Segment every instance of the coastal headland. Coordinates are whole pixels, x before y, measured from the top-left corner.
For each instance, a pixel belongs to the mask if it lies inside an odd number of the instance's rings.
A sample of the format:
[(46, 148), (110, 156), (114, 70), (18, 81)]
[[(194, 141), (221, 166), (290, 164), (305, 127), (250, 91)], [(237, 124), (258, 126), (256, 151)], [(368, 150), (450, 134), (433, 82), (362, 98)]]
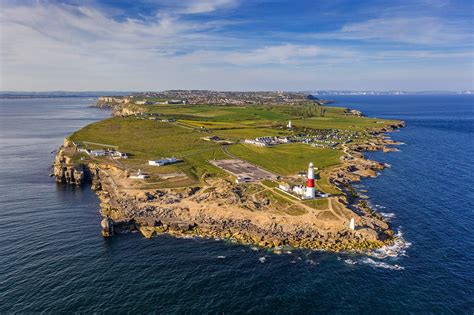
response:
[[(101, 96), (95, 106), (112, 109), (112, 117), (87, 126), (67, 137), (55, 156), (52, 174), (58, 183), (78, 185), (90, 183), (100, 199), (102, 236), (108, 237), (115, 234), (138, 230), (147, 238), (164, 233), (179, 236), (198, 236), (229, 240), (279, 249), (283, 246), (313, 249), (362, 251), (394, 242), (393, 232), (387, 222), (360, 197), (350, 184), (364, 177), (374, 177), (387, 165), (366, 159), (363, 152), (381, 150), (385, 152), (396, 151), (397, 142), (391, 140), (386, 133), (404, 126), (404, 122), (365, 117), (361, 112), (340, 107), (328, 106), (329, 102), (301, 93), (273, 92), (225, 92), (176, 90), (157, 93), (139, 93), (127, 96)], [(315, 198), (305, 196), (308, 163), (314, 163), (315, 183)]]

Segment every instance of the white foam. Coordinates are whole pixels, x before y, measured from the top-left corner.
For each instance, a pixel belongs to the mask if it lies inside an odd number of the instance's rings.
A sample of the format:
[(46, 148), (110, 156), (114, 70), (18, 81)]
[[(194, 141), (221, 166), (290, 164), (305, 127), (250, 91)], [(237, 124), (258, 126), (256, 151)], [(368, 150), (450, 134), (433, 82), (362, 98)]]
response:
[(224, 259), (227, 257), (225, 256), (217, 256), (218, 259)]
[(396, 216), (396, 214), (394, 213), (384, 212), (380, 212), (380, 213), (382, 216), (383, 217), (389, 221), (395, 218)]
[(374, 257), (381, 259), (388, 258), (386, 257), (391, 257), (406, 256), (406, 251), (412, 244), (408, 242), (403, 238), (403, 234), (401, 230), (397, 230), (399, 231), (395, 234), (393, 244), (384, 246), (369, 252), (368, 255)]
[(355, 265), (357, 264), (357, 262), (351, 259), (345, 259), (344, 261), (346, 264)]
[(259, 260), (261, 263), (265, 263), (266, 259), (265, 257), (260, 257)]
[(396, 264), (392, 265), (389, 264), (384, 262), (376, 261), (371, 258), (365, 258), (361, 260), (362, 263), (371, 265), (376, 267), (379, 268), (394, 270), (404, 270), (405, 268)]
[(382, 205), (376, 204), (375, 203), (375, 207), (379, 209), (385, 209), (386, 207)]

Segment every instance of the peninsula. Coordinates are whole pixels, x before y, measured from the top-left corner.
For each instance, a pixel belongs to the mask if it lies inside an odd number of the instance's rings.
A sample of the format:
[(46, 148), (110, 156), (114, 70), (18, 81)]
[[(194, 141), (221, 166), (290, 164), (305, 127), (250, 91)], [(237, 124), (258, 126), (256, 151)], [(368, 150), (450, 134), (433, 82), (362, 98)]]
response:
[(396, 144), (385, 134), (405, 125), (402, 121), (368, 118), (356, 110), (330, 106), (330, 102), (303, 93), (283, 92), (223, 92), (192, 90), (174, 90), (155, 93), (138, 93), (125, 96), (100, 96), (95, 106), (112, 109), (112, 117), (89, 125), (71, 134), (57, 152), (53, 165), (53, 175), (59, 183), (78, 185), (90, 182), (100, 199), (101, 227), (103, 237), (138, 230), (147, 238), (164, 233), (179, 236), (197, 236), (231, 240), (246, 244), (278, 248), (284, 246), (313, 249), (365, 251), (394, 241), (393, 232), (381, 216), (370, 208), (350, 185), (362, 177), (373, 177), (387, 165), (364, 158), (363, 151), (396, 151)]

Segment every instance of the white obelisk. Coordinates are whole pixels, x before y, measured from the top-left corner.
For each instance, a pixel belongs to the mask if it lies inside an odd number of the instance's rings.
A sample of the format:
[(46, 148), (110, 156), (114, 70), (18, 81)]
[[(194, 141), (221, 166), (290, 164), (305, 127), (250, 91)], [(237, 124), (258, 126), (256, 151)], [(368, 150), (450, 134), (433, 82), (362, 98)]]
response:
[(355, 222), (354, 218), (351, 218), (349, 225), (349, 227), (351, 230), (355, 230)]

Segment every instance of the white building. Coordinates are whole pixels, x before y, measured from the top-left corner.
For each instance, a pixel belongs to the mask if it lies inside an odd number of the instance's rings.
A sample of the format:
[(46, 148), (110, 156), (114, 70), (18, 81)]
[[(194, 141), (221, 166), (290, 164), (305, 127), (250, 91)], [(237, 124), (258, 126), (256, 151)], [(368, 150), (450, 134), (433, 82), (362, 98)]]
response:
[(162, 166), (175, 163), (177, 162), (177, 159), (173, 157), (171, 158), (164, 158), (157, 160), (149, 160), (148, 163), (149, 165), (154, 166)]
[(89, 154), (90, 154), (90, 156), (98, 157), (101, 156), (106, 156), (106, 151), (104, 150), (91, 150)]
[(133, 179), (144, 179), (149, 178), (149, 175), (141, 172), (140, 169), (139, 169), (137, 173), (130, 175), (130, 178)]
[(251, 139), (247, 139), (243, 142), (245, 143), (250, 144), (257, 146), (264, 147), (268, 146), (268, 144), (264, 142), (256, 140)]
[(127, 159), (128, 157), (128, 155), (126, 153), (118, 151), (112, 151), (111, 154), (112, 157), (118, 159)]
[(281, 183), (283, 184), (279, 184), (279, 189), (280, 189), (286, 192), (290, 192), (291, 188), (289, 184), (285, 183)]
[(298, 195), (303, 195), (306, 190), (305, 189), (303, 186), (294, 186), (293, 188), (293, 192), (297, 194)]

